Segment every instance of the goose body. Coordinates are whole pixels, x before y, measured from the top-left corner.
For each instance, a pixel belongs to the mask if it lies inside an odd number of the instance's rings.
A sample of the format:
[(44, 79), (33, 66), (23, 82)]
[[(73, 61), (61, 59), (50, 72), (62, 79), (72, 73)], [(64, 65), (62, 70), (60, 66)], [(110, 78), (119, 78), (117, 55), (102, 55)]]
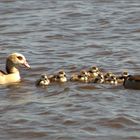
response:
[(130, 75), (125, 79), (123, 84), (124, 88), (131, 89), (140, 89), (140, 75)]
[(29, 64), (27, 63), (26, 59), (22, 54), (18, 53), (13, 53), (9, 55), (6, 60), (6, 72), (0, 71), (0, 84), (7, 84), (12, 83), (19, 82), (21, 78), (20, 77), (20, 73), (17, 67), (20, 66), (24, 66), (28, 68), (30, 68)]

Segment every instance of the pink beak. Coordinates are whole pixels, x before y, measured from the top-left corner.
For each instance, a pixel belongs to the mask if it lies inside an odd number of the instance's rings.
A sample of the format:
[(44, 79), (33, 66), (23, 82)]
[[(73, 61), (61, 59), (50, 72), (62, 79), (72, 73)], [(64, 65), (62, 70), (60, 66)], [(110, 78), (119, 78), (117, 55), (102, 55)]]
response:
[(25, 67), (30, 68), (31, 68), (27, 61), (26, 60), (23, 64)]

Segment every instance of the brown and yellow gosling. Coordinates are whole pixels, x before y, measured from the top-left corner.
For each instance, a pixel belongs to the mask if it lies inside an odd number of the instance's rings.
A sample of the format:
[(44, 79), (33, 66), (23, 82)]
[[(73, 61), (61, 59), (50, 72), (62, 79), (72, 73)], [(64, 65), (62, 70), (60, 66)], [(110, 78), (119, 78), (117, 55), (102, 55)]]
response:
[(67, 78), (66, 74), (64, 70), (60, 70), (57, 74), (51, 75), (49, 76), (49, 80), (52, 82), (61, 82), (62, 83), (67, 82)]
[(117, 79), (118, 83), (123, 84), (123, 83), (126, 78), (127, 76), (128, 78), (129, 73), (127, 71), (123, 71), (125, 72), (122, 72), (122, 74), (118, 76), (117, 75)]
[(72, 74), (71, 78), (69, 79), (72, 81), (86, 82), (90, 81), (89, 80), (89, 73), (85, 70), (81, 70), (79, 74)]
[(40, 79), (36, 81), (36, 85), (39, 86), (48, 86), (50, 84), (50, 80), (48, 78), (47, 74), (42, 74), (44, 75), (41, 75)]

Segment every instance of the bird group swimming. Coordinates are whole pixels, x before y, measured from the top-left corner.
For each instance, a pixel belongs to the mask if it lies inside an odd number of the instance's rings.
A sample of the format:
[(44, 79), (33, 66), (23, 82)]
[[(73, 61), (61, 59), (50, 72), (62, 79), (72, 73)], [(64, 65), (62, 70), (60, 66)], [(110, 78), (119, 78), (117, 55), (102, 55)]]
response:
[(47, 74), (42, 74), (38, 80), (36, 81), (36, 85), (39, 86), (47, 86), (51, 83), (54, 82), (58, 82), (62, 83), (67, 82), (67, 80), (66, 73), (62, 70), (57, 73), (53, 75), (53, 74), (48, 76)]
[[(72, 74), (69, 77), (64, 70), (61, 70), (54, 74), (49, 75), (47, 74), (46, 73), (41, 75), (39, 79), (36, 80), (36, 86), (49, 86), (50, 84), (55, 82), (64, 83), (68, 81), (75, 82), (92, 83), (105, 84), (109, 84), (114, 85), (123, 84), (124, 88), (131, 89), (140, 89), (140, 75), (130, 75), (127, 70), (120, 73), (122, 74), (115, 74), (111, 72), (105, 72), (101, 71), (98, 67), (94, 66), (90, 68), (85, 70), (85, 69), (79, 71), (79, 72)], [(7, 57), (6, 62), (6, 72), (0, 70), (0, 85), (16, 83), (21, 81), (20, 73), (18, 68), (19, 66), (23, 66), (27, 68), (30, 68), (30, 66), (27, 61), (24, 55), (20, 53), (12, 53)]]
[(127, 76), (129, 75), (127, 71), (122, 72), (120, 75), (117, 75), (111, 72), (103, 72), (96, 66), (94, 66), (86, 70), (85, 69), (81, 70), (78, 72), (70, 75), (66, 75), (66, 72), (63, 70), (58, 71), (56, 74), (52, 75), (42, 74), (38, 80), (36, 81), (36, 85), (39, 86), (47, 86), (54, 82), (64, 83), (68, 81), (75, 82), (90, 83), (107, 84), (115, 85), (122, 84)]

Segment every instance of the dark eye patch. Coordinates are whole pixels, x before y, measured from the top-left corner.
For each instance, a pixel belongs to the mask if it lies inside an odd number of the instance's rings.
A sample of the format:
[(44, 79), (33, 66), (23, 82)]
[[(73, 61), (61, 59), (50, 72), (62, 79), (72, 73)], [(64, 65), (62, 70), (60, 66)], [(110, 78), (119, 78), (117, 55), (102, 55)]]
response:
[(65, 72), (61, 71), (60, 70), (59, 74), (63, 74)]
[(24, 59), (20, 56), (16, 57), (20, 60)]

